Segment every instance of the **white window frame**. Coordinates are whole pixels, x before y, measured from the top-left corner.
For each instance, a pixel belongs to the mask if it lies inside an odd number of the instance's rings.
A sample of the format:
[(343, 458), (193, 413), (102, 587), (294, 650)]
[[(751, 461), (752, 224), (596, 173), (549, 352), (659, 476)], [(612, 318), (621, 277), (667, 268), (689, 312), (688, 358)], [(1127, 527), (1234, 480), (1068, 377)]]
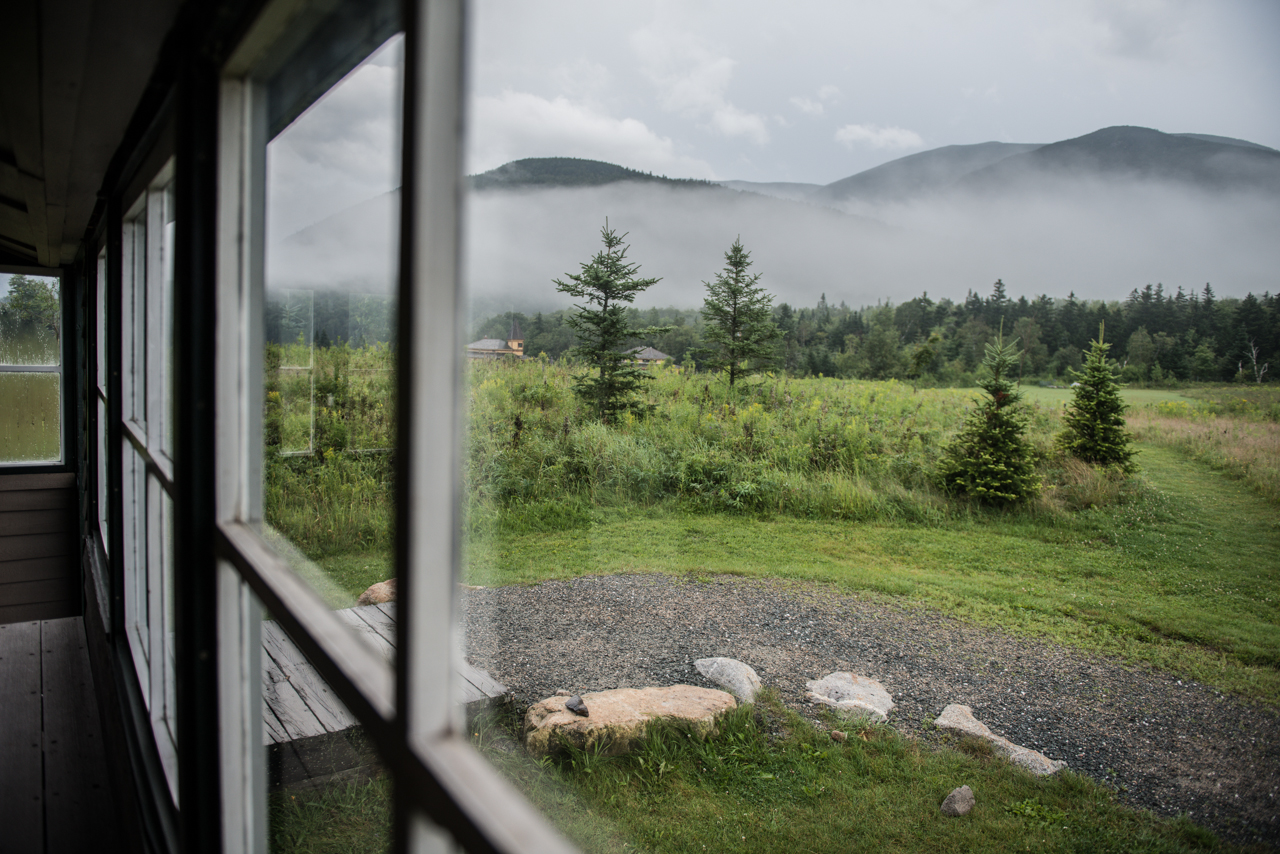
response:
[(262, 377), (263, 237), (266, 131), (266, 91), (254, 75), (282, 44), (300, 39), (311, 17), (334, 3), (276, 0), (268, 4), (224, 67), (220, 93), (217, 286), (218, 296), (216, 430), (219, 579), (219, 699), (223, 836), (226, 850), (264, 850), (266, 833), (258, 638), (261, 601), (292, 637), (371, 737), (393, 778), (396, 795), (396, 851), (449, 851), (448, 833), (468, 850), (569, 852), (574, 849), (470, 746), (461, 719), (456, 664), (460, 662), (454, 607), (460, 566), (461, 310), (459, 270), (464, 19), (464, 0), (409, 0), (405, 5), (405, 84), (399, 292), (399, 390), (396, 572), (400, 586), (396, 668), (345, 630), (341, 621), (259, 534), (262, 515)]
[[(127, 209), (122, 225), (121, 369), (122, 407), (121, 424), (124, 603), (125, 631), (162, 766), (175, 804), (178, 798), (175, 666), (173, 503), (176, 490), (173, 478), (172, 437), (173, 259), (174, 250), (173, 191), (175, 160), (171, 156)], [(100, 412), (106, 413), (105, 369), (99, 369)], [(100, 276), (100, 307), (105, 304), (105, 276)], [(106, 544), (106, 506), (100, 508)], [(105, 471), (105, 460), (99, 462), (100, 473)]]

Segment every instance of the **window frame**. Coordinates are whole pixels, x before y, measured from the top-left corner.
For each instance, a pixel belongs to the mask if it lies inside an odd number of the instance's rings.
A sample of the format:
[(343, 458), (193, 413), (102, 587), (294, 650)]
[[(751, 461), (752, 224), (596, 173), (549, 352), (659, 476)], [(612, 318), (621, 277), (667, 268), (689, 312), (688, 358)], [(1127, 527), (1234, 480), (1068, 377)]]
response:
[(340, 620), (258, 533), (261, 508), (263, 233), (266, 140), (270, 137), (265, 87), (258, 75), (279, 44), (297, 40), (312, 11), (329, 4), (276, 0), (267, 3), (222, 67), (218, 98), (216, 412), (215, 423), (217, 604), (222, 834), (227, 850), (259, 850), (265, 837), (261, 734), (258, 608), (266, 606), (364, 728), (394, 778), (395, 851), (448, 850), (441, 828), (468, 851), (574, 851), (471, 746), (462, 725), (455, 665), (460, 662), (455, 609), (460, 562), (461, 323), (460, 228), (463, 188), (461, 162), (465, 12), (463, 0), (405, 0), (400, 11), (405, 47), (398, 294), (398, 375), (395, 563), (399, 589), (396, 669), (344, 630)]
[(75, 357), (75, 311), (74, 300), (68, 298), (67, 289), (73, 278), (65, 268), (0, 264), (0, 275), (18, 274), (58, 279), (60, 326), (59, 364), (55, 366), (0, 363), (0, 373), (56, 373), (59, 377), (59, 432), (60, 456), (58, 460), (0, 462), (0, 477), (10, 474), (68, 473), (74, 469), (74, 417), (69, 417), (68, 412), (75, 412), (76, 393), (73, 371), (70, 375), (73, 381), (68, 382), (67, 366)]

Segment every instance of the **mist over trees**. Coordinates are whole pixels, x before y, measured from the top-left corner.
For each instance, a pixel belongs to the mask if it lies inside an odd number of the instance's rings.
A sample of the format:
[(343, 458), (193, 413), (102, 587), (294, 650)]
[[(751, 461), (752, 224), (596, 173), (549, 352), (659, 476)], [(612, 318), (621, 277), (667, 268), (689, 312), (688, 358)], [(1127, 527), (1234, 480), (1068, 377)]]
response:
[[(824, 294), (813, 307), (777, 303), (771, 312), (780, 332), (777, 366), (795, 375), (871, 379), (911, 379), (923, 385), (973, 385), (988, 343), (994, 340), (1003, 318), (1006, 335), (1019, 340), (1022, 351), (1014, 371), (1014, 378), (1070, 382), (1069, 370), (1079, 370), (1101, 323), (1105, 323), (1119, 382), (1158, 385), (1172, 381), (1255, 382), (1258, 365), (1280, 363), (1280, 294), (1248, 294), (1243, 298), (1217, 298), (1210, 284), (1191, 294), (1180, 288), (1168, 294), (1160, 283), (1133, 289), (1125, 300), (1105, 301), (1046, 295), (1012, 297), (999, 279), (987, 296), (970, 291), (962, 301), (931, 298), (927, 292), (905, 302), (853, 308), (842, 301), (833, 305)], [(705, 323), (698, 309), (629, 307), (632, 326), (670, 326), (669, 331), (627, 343), (655, 347), (680, 364), (705, 341)], [(508, 312), (476, 323), (471, 338), (501, 335), (514, 316), (526, 333), (525, 353), (560, 358), (576, 343), (567, 320), (570, 310), (529, 314)]]

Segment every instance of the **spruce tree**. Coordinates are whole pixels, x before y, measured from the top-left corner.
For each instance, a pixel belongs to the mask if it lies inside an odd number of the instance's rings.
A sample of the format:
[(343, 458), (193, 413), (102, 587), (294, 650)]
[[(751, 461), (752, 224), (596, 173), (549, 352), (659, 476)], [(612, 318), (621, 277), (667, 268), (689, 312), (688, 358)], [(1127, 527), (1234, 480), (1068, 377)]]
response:
[(937, 471), (944, 489), (965, 493), (985, 503), (1007, 504), (1031, 498), (1038, 492), (1040, 480), (1035, 471), (1035, 455), (1026, 435), (1028, 419), (1021, 402), (1022, 398), (1010, 376), (1020, 354), (1015, 348), (1016, 341), (1005, 344), (1001, 331), (994, 344), (987, 343), (979, 385), (988, 395), (968, 417), (960, 432), (944, 451)]
[(767, 368), (775, 358), (776, 342), (782, 335), (772, 317), (772, 295), (758, 285), (761, 274), (749, 274), (750, 256), (737, 238), (725, 255), (725, 267), (712, 282), (703, 282), (708, 292), (701, 313), (707, 324), (703, 338), (710, 345), (696, 353), (700, 366), (726, 373), (729, 386), (733, 386), (736, 380)]
[(1074, 399), (1064, 417), (1066, 427), (1058, 439), (1059, 446), (1068, 453), (1090, 463), (1116, 466), (1127, 472), (1136, 471), (1135, 450), (1130, 445), (1130, 436), (1125, 429), (1124, 413), (1126, 406), (1121, 398), (1115, 376), (1106, 356), (1111, 345), (1104, 343), (1105, 324), (1100, 324), (1098, 338), (1093, 341), (1081, 371), (1072, 370)]
[(573, 349), (578, 356), (596, 368), (596, 374), (579, 377), (574, 384), (574, 390), (600, 419), (607, 422), (618, 412), (644, 410), (634, 397), (649, 376), (637, 366), (634, 355), (638, 348), (626, 345), (638, 336), (666, 331), (658, 328), (638, 329), (628, 323), (626, 308), (638, 294), (660, 280), (656, 278), (637, 279), (639, 265), (627, 262), (624, 239), (609, 228), (607, 221), (601, 231), (604, 249), (581, 265), (581, 274), (567, 274), (568, 281), (556, 280), (557, 290), (586, 301), (586, 305), (575, 305), (578, 311), (567, 319), (579, 342)]

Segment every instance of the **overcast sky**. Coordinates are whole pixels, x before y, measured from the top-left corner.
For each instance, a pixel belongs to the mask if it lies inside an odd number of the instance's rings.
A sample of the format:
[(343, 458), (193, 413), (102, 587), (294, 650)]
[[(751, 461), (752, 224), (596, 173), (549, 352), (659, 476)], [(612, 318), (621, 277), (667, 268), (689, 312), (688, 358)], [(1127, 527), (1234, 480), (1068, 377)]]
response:
[[(676, 177), (829, 183), (896, 158), (935, 147), (993, 141), (1050, 143), (1121, 124), (1235, 137), (1280, 148), (1280, 0), (920, 0), (763, 3), (741, 0), (528, 3), (515, 0), (474, 0), (472, 7), (468, 172), (475, 173), (524, 157), (568, 156), (597, 159)], [(702, 210), (681, 234), (670, 233), (669, 199), (600, 193), (528, 210), (474, 197), (467, 221), (469, 281), (473, 295), (554, 294), (548, 283), (588, 256), (603, 218), (613, 213), (670, 293), (652, 294), (657, 302), (693, 299), (734, 235), (748, 241), (787, 299), (804, 302), (833, 287), (851, 302), (909, 298), (926, 288), (956, 299), (1003, 276), (1014, 294), (1053, 293), (1115, 299), (1151, 280), (1198, 290), (1208, 280), (1225, 296), (1274, 287), (1276, 209), (1171, 195), (1135, 194), (1118, 206), (1107, 197), (1032, 200), (1003, 220), (927, 208), (889, 222), (928, 238), (927, 245), (871, 242), (854, 259), (840, 259), (831, 247), (846, 243), (846, 225), (813, 223), (811, 231), (787, 240), (789, 208)], [(388, 291), (394, 278), (394, 205), (382, 197), (398, 185), (396, 149), (401, 47), (397, 37), (271, 142), (268, 158), (268, 278), (274, 287), (341, 286), (363, 291)], [(289, 242), (286, 237), (336, 214), (336, 218)], [(678, 252), (696, 234), (700, 245)]]
[(521, 0), (478, 0), (473, 5), (472, 130), (469, 171), (482, 171), (521, 157), (561, 155), (598, 159), (678, 177), (828, 183), (898, 157), (934, 147), (990, 141), (1051, 143), (1120, 124), (1239, 137), (1280, 149), (1280, 3), (1275, 0), (865, 0), (766, 2), (747, 0), (631, 0), (623, 5), (584, 0), (531, 3)]

